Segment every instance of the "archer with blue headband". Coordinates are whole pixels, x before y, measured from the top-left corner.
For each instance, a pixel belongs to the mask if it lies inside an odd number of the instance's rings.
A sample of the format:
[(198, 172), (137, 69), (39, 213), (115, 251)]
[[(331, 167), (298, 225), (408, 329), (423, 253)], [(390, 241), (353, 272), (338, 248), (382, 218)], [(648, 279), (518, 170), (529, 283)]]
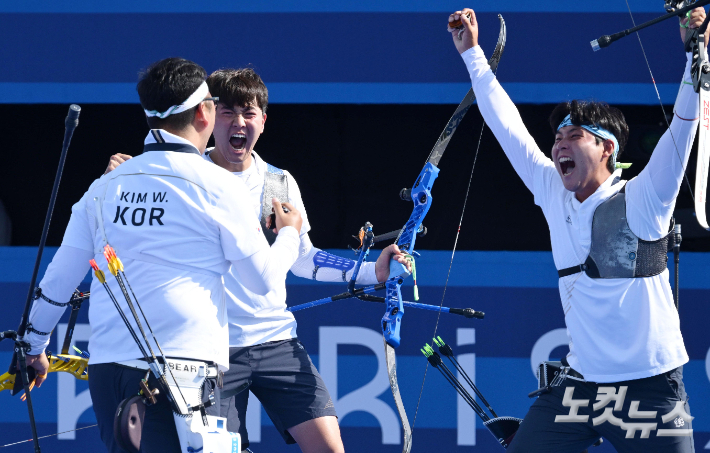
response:
[[(449, 28), (455, 45), (467, 67), (481, 113), (514, 168), (542, 210), (548, 223), (554, 261), (558, 271), (560, 296), (571, 350), (563, 361), (540, 363), (539, 389), (530, 395), (537, 396), (507, 451), (577, 453), (605, 438), (620, 452), (693, 452), (692, 419), (682, 376), (683, 365), (689, 360), (680, 330), (680, 323), (669, 281), (666, 256), (673, 211), (698, 125), (698, 98), (693, 89), (691, 75), (692, 53), (688, 54), (670, 128), (659, 141), (646, 167), (630, 181), (622, 179), (623, 164), (618, 163), (628, 139), (628, 126), (621, 111), (602, 102), (574, 101), (560, 103), (549, 117), (555, 141), (549, 158), (542, 152), (526, 128), (516, 108), (495, 77), (478, 42), (478, 25), (474, 11), (468, 8), (449, 15)], [(697, 7), (681, 24), (681, 39), (687, 30), (701, 26), (706, 12)]]

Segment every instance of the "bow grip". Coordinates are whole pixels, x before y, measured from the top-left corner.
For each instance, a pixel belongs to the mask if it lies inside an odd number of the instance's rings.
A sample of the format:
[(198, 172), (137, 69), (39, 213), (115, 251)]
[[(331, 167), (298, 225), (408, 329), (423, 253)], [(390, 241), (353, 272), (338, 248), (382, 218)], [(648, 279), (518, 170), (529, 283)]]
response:
[(398, 262), (391, 259), (390, 264), (390, 271), (388, 279), (407, 278), (412, 274), (408, 270), (406, 266)]
[(382, 329), (385, 340), (388, 344), (394, 348), (398, 347), (401, 341), (400, 334), (400, 330), (401, 322), (404, 311), (401, 295), (400, 287), (403, 281), (401, 278), (388, 280), (386, 284), (386, 298), (385, 296), (386, 310), (382, 320)]

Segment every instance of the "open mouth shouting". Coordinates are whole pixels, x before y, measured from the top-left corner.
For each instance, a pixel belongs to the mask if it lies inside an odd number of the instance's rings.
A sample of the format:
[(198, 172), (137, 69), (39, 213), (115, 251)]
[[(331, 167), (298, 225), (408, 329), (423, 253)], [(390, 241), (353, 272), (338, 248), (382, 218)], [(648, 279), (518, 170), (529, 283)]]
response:
[(567, 176), (572, 173), (572, 172), (575, 167), (575, 162), (569, 157), (563, 156), (565, 157), (560, 157), (558, 163), (559, 161), (560, 170), (562, 174), (562, 176)]
[(229, 141), (231, 147), (236, 151), (244, 151), (247, 142), (246, 135), (241, 133), (231, 134)]

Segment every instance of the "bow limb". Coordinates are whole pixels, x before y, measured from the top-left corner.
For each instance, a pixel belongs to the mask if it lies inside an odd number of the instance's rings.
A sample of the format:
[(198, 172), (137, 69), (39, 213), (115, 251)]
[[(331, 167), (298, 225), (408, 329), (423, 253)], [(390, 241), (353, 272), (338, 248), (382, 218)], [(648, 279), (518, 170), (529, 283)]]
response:
[(710, 230), (706, 216), (706, 201), (708, 178), (708, 170), (710, 166), (710, 134), (710, 91), (706, 88), (702, 88), (700, 92), (700, 126), (697, 165), (695, 183), (695, 198), (694, 202), (697, 222), (706, 230)]
[(710, 230), (706, 216), (706, 202), (708, 178), (708, 172), (710, 165), (710, 112), (710, 64), (707, 59), (705, 44), (705, 37), (709, 18), (699, 29), (693, 31), (696, 38), (686, 39), (686, 43), (691, 43), (695, 61), (692, 72), (694, 89), (699, 95), (699, 108), (700, 114), (698, 144), (698, 151), (695, 184), (694, 203), (696, 218), (701, 227), (706, 230)]
[[(50, 365), (47, 373), (56, 372), (66, 372), (81, 380), (88, 380), (88, 359), (76, 356), (64, 354), (48, 356)], [(17, 374), (11, 374), (7, 372), (0, 376), (0, 391), (13, 389)]]
[(386, 361), (388, 376), (393, 397), (403, 428), (403, 438), (404, 442), (403, 449), (403, 453), (410, 453), (412, 442), (412, 432), (402, 400), (398, 384), (396, 369), (396, 363), (395, 350), (386, 340), (384, 343), (386, 355)]

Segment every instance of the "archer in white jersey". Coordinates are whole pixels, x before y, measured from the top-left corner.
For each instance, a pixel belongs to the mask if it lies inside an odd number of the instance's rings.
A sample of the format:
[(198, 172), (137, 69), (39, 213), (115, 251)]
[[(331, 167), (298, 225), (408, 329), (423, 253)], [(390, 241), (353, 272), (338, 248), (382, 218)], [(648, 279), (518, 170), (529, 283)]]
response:
[[(667, 236), (675, 203), (697, 127), (698, 101), (690, 82), (690, 54), (675, 107), (671, 129), (661, 138), (646, 168), (630, 181), (622, 180), (617, 158), (628, 138), (628, 127), (620, 111), (601, 102), (573, 101), (559, 104), (549, 119), (556, 139), (549, 158), (543, 154), (525, 127), (516, 108), (491, 71), (478, 44), (478, 25), (473, 11), (467, 8), (451, 15), (449, 21), (462, 20), (461, 29), (451, 29), (454, 43), (466, 64), (481, 113), (515, 169), (543, 211), (549, 226), (554, 260), (558, 269), (560, 293), (571, 349), (563, 364), (569, 366), (568, 379), (560, 386), (544, 389), (529, 411), (508, 451), (519, 452), (567, 451), (579, 452), (604, 436), (621, 452), (691, 452), (693, 440), (683, 433), (664, 435), (660, 431), (649, 439), (627, 438), (625, 430), (639, 419), (629, 412), (631, 402), (637, 400), (636, 410), (655, 420), (659, 429), (690, 428), (690, 415), (677, 422), (660, 417), (673, 411), (677, 404), (689, 414), (682, 378), (682, 365), (688, 361), (666, 269)], [(579, 407), (584, 423), (555, 423), (557, 417), (569, 414), (569, 398), (595, 400), (597, 393), (606, 388), (627, 391), (625, 403), (617, 416), (629, 425), (591, 423), (605, 408)], [(704, 21), (704, 9), (698, 8), (689, 20), (692, 28)]]

